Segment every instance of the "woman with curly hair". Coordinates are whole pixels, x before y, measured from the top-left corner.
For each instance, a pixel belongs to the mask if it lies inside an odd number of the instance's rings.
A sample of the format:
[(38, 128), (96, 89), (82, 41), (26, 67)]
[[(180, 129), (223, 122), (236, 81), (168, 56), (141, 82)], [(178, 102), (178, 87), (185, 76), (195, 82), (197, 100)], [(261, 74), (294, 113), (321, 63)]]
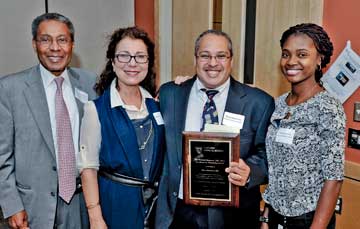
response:
[(310, 23), (306, 23), (291, 27), (283, 33), (280, 43), (282, 51), (280, 62), (280, 67), (284, 76), (291, 85), (291, 91), (280, 96), (276, 101), (276, 105), (267, 134), (266, 147), (269, 169), (269, 183), (263, 196), (266, 203), (264, 214), (260, 219), (262, 228), (335, 228), (335, 215), (334, 210), (343, 180), (344, 158), (345, 116), (341, 103), (330, 95), (321, 85), (322, 69), (330, 62), (330, 58), (333, 52), (333, 46), (326, 32), (320, 26)]
[(153, 70), (154, 62), (154, 45), (145, 32), (137, 27), (117, 29), (111, 36), (106, 55), (107, 63), (95, 88), (100, 98), (86, 104), (84, 108), (84, 116), (81, 127), (80, 148), (80, 168), (84, 194), (88, 210), (91, 228), (142, 228), (150, 226), (150, 220), (157, 193), (157, 183), (159, 179), (162, 166), (163, 156), (164, 127), (158, 104), (153, 98), (155, 94), (155, 75)]

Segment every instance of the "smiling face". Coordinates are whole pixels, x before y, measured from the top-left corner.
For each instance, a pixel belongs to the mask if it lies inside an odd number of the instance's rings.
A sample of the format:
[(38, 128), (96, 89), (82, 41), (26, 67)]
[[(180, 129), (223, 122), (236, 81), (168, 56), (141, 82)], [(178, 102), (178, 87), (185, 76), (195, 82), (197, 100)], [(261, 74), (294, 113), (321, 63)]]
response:
[[(204, 86), (209, 89), (218, 87), (224, 83), (230, 76), (232, 65), (232, 58), (230, 52), (228, 48), (228, 41), (225, 37), (218, 35), (212, 34), (208, 34), (201, 38), (199, 48), (196, 59), (195, 58), (197, 76)], [(201, 59), (203, 58), (198, 58), (202, 55), (205, 55), (210, 57), (207, 62)], [(224, 60), (215, 59), (215, 56), (225, 56), (229, 58), (220, 58)]]
[(147, 74), (148, 70), (148, 62), (144, 63), (137, 63), (133, 56), (128, 63), (120, 62), (116, 56), (120, 55), (120, 57), (129, 55), (134, 56), (138, 56), (138, 59), (141, 60), (148, 55), (146, 46), (144, 42), (140, 39), (134, 39), (126, 37), (117, 44), (115, 52), (115, 57), (112, 63), (113, 69), (116, 74), (118, 78), (118, 85), (120, 88), (125, 87), (134, 86), (138, 86), (145, 78)]
[(68, 28), (64, 23), (54, 20), (47, 20), (40, 23), (37, 31), (36, 40), (33, 40), (32, 43), (33, 48), (37, 54), (39, 60), (42, 65), (53, 74), (56, 76), (60, 75), (70, 63), (72, 55), (72, 51), (74, 44), (71, 38), (70, 32)]
[(321, 56), (318, 52), (311, 38), (304, 34), (293, 34), (286, 40), (282, 48), (282, 52), (280, 62), (281, 71), (289, 82), (293, 84), (297, 84), (308, 80), (315, 81), (315, 72), (317, 65), (321, 65)]

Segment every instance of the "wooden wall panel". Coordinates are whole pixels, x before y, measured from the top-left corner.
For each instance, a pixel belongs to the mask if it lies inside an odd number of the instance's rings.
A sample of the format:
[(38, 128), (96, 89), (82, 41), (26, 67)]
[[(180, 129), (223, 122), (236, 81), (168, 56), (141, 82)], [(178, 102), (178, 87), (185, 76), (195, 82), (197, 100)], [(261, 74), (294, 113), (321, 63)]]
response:
[(172, 28), (173, 28), (172, 23), (172, 1), (168, 1), (156, 0), (155, 3), (155, 39), (156, 59), (155, 59), (157, 79), (158, 79), (157, 84), (158, 86), (168, 81), (172, 80)]
[(349, 161), (345, 161), (345, 176), (346, 176), (359, 181), (360, 183), (360, 164), (358, 163), (353, 162)]
[(199, 34), (212, 27), (212, 18), (213, 4), (212, 0), (204, 0), (198, 1), (190, 0), (172, 1), (173, 6), (172, 40), (172, 78), (178, 75), (192, 75), (195, 73), (194, 66), (194, 43)]
[(360, 211), (360, 182), (345, 178), (342, 187), (341, 195), (343, 199), (342, 211), (341, 215), (337, 215), (336, 221), (337, 219), (336, 228), (339, 229), (351, 229), (360, 228), (360, 223), (359, 219)]
[(284, 80), (279, 70), (280, 48), (279, 41), (282, 34), (287, 28), (298, 23), (311, 22), (321, 24), (322, 20), (322, 16), (323, 0), (274, 0), (270, 1), (266, 0), (257, 0), (256, 30), (255, 57), (255, 69), (254, 73), (255, 77), (255, 86), (259, 87), (276, 97), (289, 90), (289, 85), (285, 79)]
[(222, 30), (227, 33), (228, 33), (233, 43), (233, 49), (234, 53), (233, 66), (232, 73), (233, 77), (243, 83), (243, 74), (244, 52), (245, 30), (246, 3), (246, 0), (223, 0), (222, 23)]

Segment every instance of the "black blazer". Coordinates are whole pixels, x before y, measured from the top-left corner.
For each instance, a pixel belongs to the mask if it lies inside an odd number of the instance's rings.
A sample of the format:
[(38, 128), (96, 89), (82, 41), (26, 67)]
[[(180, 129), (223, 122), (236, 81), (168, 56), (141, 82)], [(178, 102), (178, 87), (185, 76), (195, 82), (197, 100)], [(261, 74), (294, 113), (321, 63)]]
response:
[[(272, 97), (260, 89), (250, 87), (240, 83), (231, 77), (229, 92), (226, 103), (225, 111), (233, 113), (240, 114), (245, 116), (243, 127), (240, 132), (240, 156), (248, 165), (251, 169), (249, 183), (244, 187), (240, 188), (240, 208), (246, 208), (250, 206), (259, 205), (261, 197), (259, 185), (267, 182), (267, 165), (265, 147), (265, 141), (266, 133), (270, 118), (274, 109), (274, 101)], [(172, 81), (161, 86), (160, 91), (160, 108), (165, 123), (166, 141), (167, 153), (166, 151), (162, 178), (161, 178), (156, 218), (156, 228), (168, 228), (172, 221), (177, 201), (181, 174), (182, 162), (182, 133), (184, 129), (188, 102), (191, 89), (197, 77), (191, 79), (180, 85), (176, 85)]]

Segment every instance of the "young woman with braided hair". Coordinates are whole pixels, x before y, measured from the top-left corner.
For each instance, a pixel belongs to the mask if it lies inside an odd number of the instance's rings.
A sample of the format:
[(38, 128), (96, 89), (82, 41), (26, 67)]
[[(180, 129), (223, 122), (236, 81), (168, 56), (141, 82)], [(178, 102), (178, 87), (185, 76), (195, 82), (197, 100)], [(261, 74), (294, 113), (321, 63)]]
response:
[(271, 119), (271, 123), (267, 132), (266, 146), (269, 169), (269, 184), (264, 194), (264, 199), (266, 203), (264, 214), (261, 218), (261, 228), (289, 228), (293, 229), (302, 228), (335, 228), (335, 217), (334, 210), (341, 187), (343, 178), (344, 160), (345, 116), (341, 103), (330, 95), (321, 85), (320, 80), (323, 68), (329, 63), (333, 50), (332, 43), (323, 28), (315, 24), (307, 23), (291, 27), (283, 33), (280, 43), (282, 51), (280, 62), (280, 67), (284, 76), (291, 85), (291, 91), (280, 96), (276, 101), (276, 107)]

